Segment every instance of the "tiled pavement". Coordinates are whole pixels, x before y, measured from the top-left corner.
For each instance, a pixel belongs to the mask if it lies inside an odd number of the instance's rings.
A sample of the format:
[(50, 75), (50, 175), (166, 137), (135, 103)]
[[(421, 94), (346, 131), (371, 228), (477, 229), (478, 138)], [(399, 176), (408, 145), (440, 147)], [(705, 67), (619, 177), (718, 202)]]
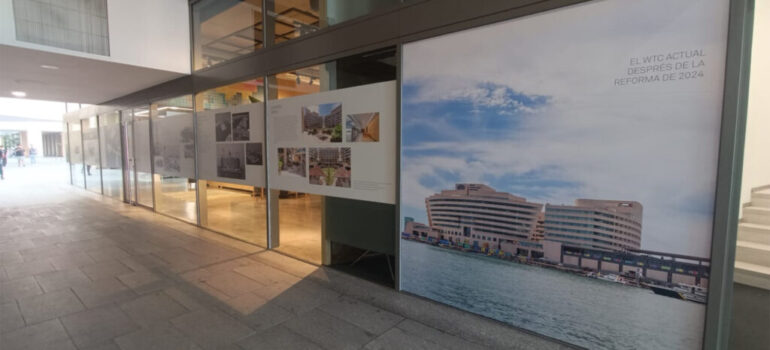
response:
[(72, 198), (52, 204), (0, 208), (0, 346), (3, 350), (22, 349), (422, 349), (560, 349), (564, 346), (452, 308), (364, 281), (329, 268), (319, 268), (279, 254), (225, 238), (196, 227), (111, 200), (74, 190)]

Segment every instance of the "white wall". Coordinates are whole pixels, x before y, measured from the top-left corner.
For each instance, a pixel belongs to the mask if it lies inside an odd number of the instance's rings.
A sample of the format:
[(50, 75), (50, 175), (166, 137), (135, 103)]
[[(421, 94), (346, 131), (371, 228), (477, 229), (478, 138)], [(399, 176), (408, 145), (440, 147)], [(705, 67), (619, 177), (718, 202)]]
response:
[(97, 55), (31, 43), (16, 41), (12, 0), (0, 0), (0, 44), (8, 45), (87, 58), (157, 69), (186, 74), (190, 74), (190, 46), (188, 0), (108, 0), (108, 20), (110, 43), (110, 56)]
[(741, 203), (750, 202), (750, 192), (751, 188), (770, 184), (770, 1), (756, 1), (755, 12), (749, 98), (742, 184)]

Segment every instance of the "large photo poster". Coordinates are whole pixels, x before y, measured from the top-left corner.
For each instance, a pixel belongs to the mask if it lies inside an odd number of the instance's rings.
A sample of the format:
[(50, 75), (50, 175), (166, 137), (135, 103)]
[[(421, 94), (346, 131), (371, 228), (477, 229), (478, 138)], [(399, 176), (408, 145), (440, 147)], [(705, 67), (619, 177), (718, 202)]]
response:
[(710, 253), (727, 35), (728, 1), (610, 0), (587, 3), (408, 44), (403, 47), (401, 206), (401, 289), (520, 327), (590, 349), (701, 349), (709, 282)]
[(208, 111), (197, 112), (198, 132), (198, 166), (200, 179), (234, 183), (261, 187), (265, 187), (264, 152), (264, 103), (253, 103), (249, 104)]
[(271, 187), (278, 189), (391, 204), (395, 203), (396, 151), (396, 81), (390, 81), (283, 99), (269, 103), (269, 131), (270, 143), (267, 155), (274, 166), (270, 167)]
[(191, 178), (195, 178), (195, 161), (194, 144), (195, 140), (193, 124), (193, 113), (183, 112), (168, 111), (162, 116), (152, 120), (153, 134), (153, 151), (154, 173), (166, 176), (170, 176)]

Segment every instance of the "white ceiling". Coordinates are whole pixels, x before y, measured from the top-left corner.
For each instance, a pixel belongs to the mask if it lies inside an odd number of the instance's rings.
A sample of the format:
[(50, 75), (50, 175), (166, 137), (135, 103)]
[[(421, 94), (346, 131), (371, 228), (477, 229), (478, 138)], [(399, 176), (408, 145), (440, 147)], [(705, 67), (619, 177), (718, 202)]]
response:
[[(28, 99), (73, 102), (88, 104), (99, 104), (185, 75), (184, 74), (92, 59), (4, 45), (0, 44), (0, 97), (13, 97), (10, 91), (25, 91)], [(45, 69), (40, 65), (52, 65), (60, 68), (56, 70)]]

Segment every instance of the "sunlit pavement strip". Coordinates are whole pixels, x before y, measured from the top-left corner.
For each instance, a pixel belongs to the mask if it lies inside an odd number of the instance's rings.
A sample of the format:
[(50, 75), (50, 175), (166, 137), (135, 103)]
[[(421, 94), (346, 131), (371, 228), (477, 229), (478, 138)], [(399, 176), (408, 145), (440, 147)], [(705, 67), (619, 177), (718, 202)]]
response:
[(23, 168), (8, 167), (6, 180), (0, 183), (0, 267), (0, 342), (4, 350), (53, 348), (60, 349), (353, 349), (560, 349), (568, 346), (515, 330), (499, 323), (355, 278), (328, 268), (321, 268), (206, 231), (191, 225), (68, 186), (66, 163), (50, 161)]

